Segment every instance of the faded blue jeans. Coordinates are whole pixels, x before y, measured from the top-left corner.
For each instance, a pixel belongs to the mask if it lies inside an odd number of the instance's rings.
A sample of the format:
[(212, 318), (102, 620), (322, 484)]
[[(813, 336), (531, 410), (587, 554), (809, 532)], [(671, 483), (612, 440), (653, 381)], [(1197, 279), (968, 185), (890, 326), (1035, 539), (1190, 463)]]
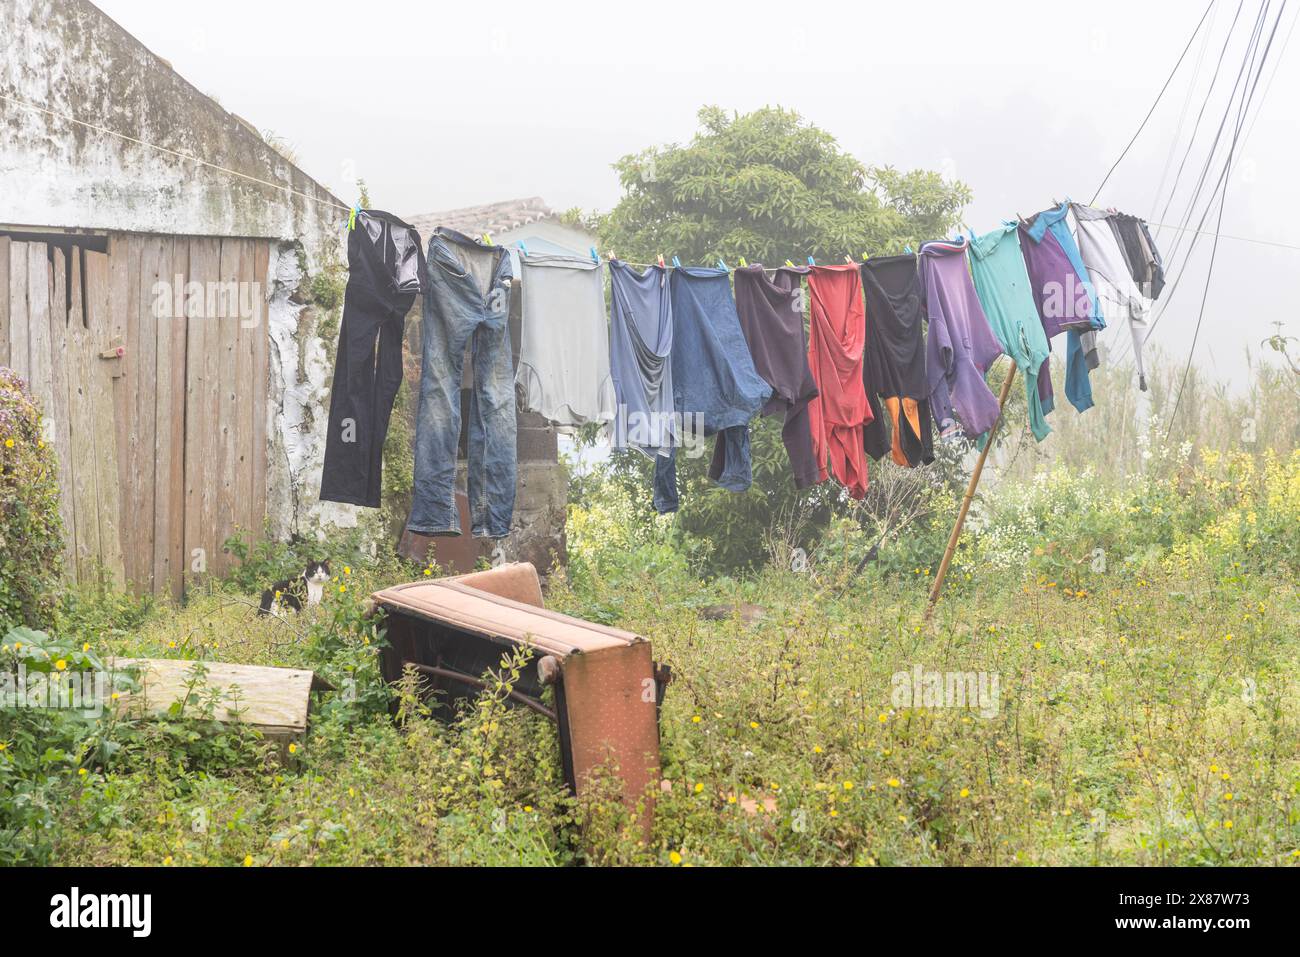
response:
[(468, 498), (473, 536), (499, 539), (509, 533), (515, 500), (517, 464), (515, 386), (508, 323), (512, 276), (511, 258), (503, 248), (482, 243), (440, 226), (429, 239), (422, 316), (422, 371), (416, 429), (413, 503), (407, 529), (424, 536), (461, 534), (455, 498), (455, 484), (461, 421), (461, 388), (466, 345), (472, 345), (473, 382), (468, 411)]

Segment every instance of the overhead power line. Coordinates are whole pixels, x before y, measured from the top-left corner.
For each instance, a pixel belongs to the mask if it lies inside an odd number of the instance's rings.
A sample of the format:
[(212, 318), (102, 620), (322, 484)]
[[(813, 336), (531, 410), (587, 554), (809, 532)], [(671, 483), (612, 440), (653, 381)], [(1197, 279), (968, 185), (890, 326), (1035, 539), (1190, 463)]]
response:
[(1197, 25), (1170, 73), (1139, 127), (1099, 185), (1090, 203), (1094, 202), (1116, 169), (1125, 157), (1144, 129), (1160, 102), (1191, 47), (1196, 37), (1214, 5), (1215, 0), (1210, 0)]

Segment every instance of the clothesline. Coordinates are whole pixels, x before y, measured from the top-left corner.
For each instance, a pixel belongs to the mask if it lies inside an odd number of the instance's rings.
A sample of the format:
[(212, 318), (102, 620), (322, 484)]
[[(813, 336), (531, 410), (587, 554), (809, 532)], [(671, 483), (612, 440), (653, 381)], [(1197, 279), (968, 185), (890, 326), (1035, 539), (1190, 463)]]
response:
[[(1245, 242), (1292, 250), (1300, 251), (1300, 245), (1265, 239), (1226, 234), (1219, 234), (1220, 239)], [(1183, 227), (1147, 220), (1149, 225), (1178, 232), (1192, 233), (1202, 235), (1215, 235), (1212, 231), (1204, 230), (1191, 227)], [(616, 259), (623, 264), (642, 269), (660, 266), (658, 262), (650, 263), (625, 260), (608, 253), (605, 260)], [(807, 264), (801, 265), (788, 261), (785, 265), (778, 267), (763, 267), (765, 272), (774, 273), (783, 268), (808, 269)], [(920, 244), (924, 246), (934, 244), (954, 244), (949, 240), (930, 240)], [(665, 262), (662, 267), (666, 269), (681, 268), (670, 262)], [(814, 265), (834, 265), (847, 263), (828, 262)], [(864, 256), (861, 261), (865, 261), (869, 257)], [(517, 243), (513, 248), (519, 249)], [(700, 268), (698, 265), (691, 268)], [(850, 259), (846, 262), (854, 262)]]
[[(623, 259), (612, 253), (608, 253), (605, 258), (606, 262), (616, 260), (622, 264), (643, 269), (655, 267), (661, 267), (665, 269), (684, 268), (679, 262), (645, 263)], [(784, 269), (805, 270), (820, 264), (810, 261), (805, 264), (797, 264), (787, 259), (783, 266), (775, 267), (762, 267), (765, 273), (774, 273)], [(942, 245), (953, 249), (964, 248), (968, 240), (963, 239), (959, 241), (947, 240), (935, 240), (927, 241), (921, 245)], [(819, 265), (845, 265), (858, 264), (847, 254), (841, 263), (827, 262)], [(513, 248), (527, 256), (528, 253), (522, 242), (517, 242)], [(762, 264), (743, 262), (739, 268), (750, 268)], [(722, 266), (713, 267), (694, 265), (688, 268), (722, 268)], [(915, 255), (908, 247), (901, 255)], [(861, 261), (865, 263), (870, 257), (864, 253)], [(727, 267), (727, 271), (734, 271), (731, 267)]]

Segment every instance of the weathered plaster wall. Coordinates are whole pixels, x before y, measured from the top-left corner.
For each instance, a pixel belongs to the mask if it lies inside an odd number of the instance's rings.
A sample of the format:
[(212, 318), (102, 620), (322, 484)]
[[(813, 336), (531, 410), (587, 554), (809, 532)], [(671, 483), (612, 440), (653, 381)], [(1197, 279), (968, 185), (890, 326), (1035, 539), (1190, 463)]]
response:
[(270, 372), (273, 387), (268, 405), (270, 449), (268, 455), (268, 515), (272, 537), (283, 541), (293, 534), (309, 537), (315, 533), (324, 534), (327, 527), (356, 527), (358, 510), (351, 506), (318, 501), (326, 435), (328, 403), (333, 370), (331, 347), (318, 333), (324, 316), (319, 305), (303, 303), (301, 293), (307, 281), (298, 247), (287, 243), (273, 247), (269, 272), (268, 309)]
[(86, 0), (0, 0), (0, 93), (266, 181), (288, 185), (303, 195), (259, 184), (0, 100), (0, 226), (149, 232), (174, 235), (259, 237), (276, 240), (270, 270), (268, 322), (270, 356), (268, 512), (273, 535), (309, 534), (327, 524), (356, 525), (355, 508), (317, 503), (331, 371), (331, 341), (337, 330), (337, 305), (328, 309), (310, 303), (311, 279), (344, 263), (342, 202), (275, 151), (252, 127), (203, 94)]
[(10, 224), (126, 230), (180, 235), (265, 237), (302, 241), (311, 272), (338, 255), (327, 238), (338, 233), (346, 212), (323, 203), (344, 204), (277, 153), (256, 131), (193, 86), (86, 0), (5, 0), (0, 6), (0, 93), (261, 179), (286, 184), (320, 201), (258, 184), (0, 100), (4, 134), (0, 139), (0, 184), (3, 188), (1, 220)]

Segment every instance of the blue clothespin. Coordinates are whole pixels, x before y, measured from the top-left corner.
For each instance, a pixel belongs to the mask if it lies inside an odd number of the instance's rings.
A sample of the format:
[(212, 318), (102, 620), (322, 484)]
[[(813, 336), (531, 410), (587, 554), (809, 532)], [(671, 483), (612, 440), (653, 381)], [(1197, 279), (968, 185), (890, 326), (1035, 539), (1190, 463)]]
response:
[(905, 245), (905, 254), (909, 255), (913, 255), (913, 248), (909, 245)]
[(591, 258), (598, 263), (600, 260), (595, 246), (594, 245), (589, 248)]
[(807, 262), (809, 266), (814, 266), (816, 265), (813, 257), (811, 255), (807, 257)]
[(718, 268), (724, 271), (728, 271), (729, 268), (724, 260), (720, 259), (718, 261)]
[(672, 259), (672, 264), (674, 268), (680, 268), (681, 264), (679, 259), (676, 255)]
[(516, 242), (519, 249), (526, 258), (529, 254), (526, 245), (524, 241), (521, 240)]

